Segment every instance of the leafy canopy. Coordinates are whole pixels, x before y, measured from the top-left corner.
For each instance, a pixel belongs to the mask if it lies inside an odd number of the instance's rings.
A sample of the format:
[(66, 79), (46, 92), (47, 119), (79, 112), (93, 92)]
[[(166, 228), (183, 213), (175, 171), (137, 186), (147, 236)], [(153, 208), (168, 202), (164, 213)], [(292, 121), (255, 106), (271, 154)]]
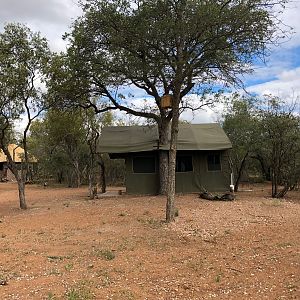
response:
[[(112, 90), (121, 85), (132, 84), (141, 89), (154, 98), (162, 117), (165, 113), (160, 106), (160, 98), (162, 94), (173, 93), (176, 97), (178, 106), (183, 97), (198, 85), (203, 87), (211, 83), (240, 83), (238, 75), (242, 73), (249, 72), (254, 56), (264, 57), (270, 44), (276, 42), (279, 37), (277, 31), (279, 25), (274, 11), (276, 4), (283, 5), (285, 1), (258, 0), (248, 1), (206, 1), (184, 0), (157, 0), (145, 1), (113, 0), (109, 1), (95, 0), (86, 0), (83, 5), (84, 15), (75, 22), (73, 31), (68, 36), (70, 43), (68, 54), (76, 78), (84, 78), (86, 87), (86, 92), (106, 96), (106, 100), (102, 98), (102, 108), (112, 104), (118, 108), (126, 110), (124, 102), (120, 100), (117, 94), (112, 94)], [(146, 117), (156, 117), (149, 113)], [(127, 110), (130, 114), (135, 112)]]
[(27, 27), (20, 24), (8, 24), (4, 27), (4, 31), (0, 35), (0, 73), (1, 77), (0, 84), (0, 109), (1, 127), (2, 130), (12, 125), (15, 120), (20, 118), (21, 114), (27, 109), (38, 110), (43, 106), (43, 93), (40, 86), (43, 78), (42, 75), (50, 54), (46, 39), (42, 38), (39, 33), (34, 33)]

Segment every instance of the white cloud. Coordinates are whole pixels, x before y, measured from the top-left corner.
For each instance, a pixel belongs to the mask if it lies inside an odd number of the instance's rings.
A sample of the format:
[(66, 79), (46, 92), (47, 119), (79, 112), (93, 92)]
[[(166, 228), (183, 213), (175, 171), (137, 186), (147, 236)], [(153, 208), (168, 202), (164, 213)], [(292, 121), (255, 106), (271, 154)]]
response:
[(202, 109), (195, 112), (190, 111), (192, 110), (187, 110), (182, 113), (180, 117), (181, 120), (184, 120), (190, 123), (196, 124), (203, 123), (215, 123), (219, 121), (219, 116), (217, 112), (217, 110), (215, 110), (208, 108), (204, 108), (206, 109)]
[(294, 33), (289, 41), (288, 40), (285, 46), (287, 48), (291, 48), (295, 47), (300, 46), (300, 17), (299, 19), (300, 11), (300, 1), (298, 0), (295, 0), (288, 2), (285, 9), (280, 17), (284, 24), (288, 26), (292, 27), (292, 30)]
[(0, 0), (0, 4), (1, 8), (0, 15), (2, 21), (19, 21), (23, 22), (30, 21), (37, 21), (47, 23), (53, 23), (51, 22), (59, 23), (65, 26), (66, 20), (71, 19), (78, 9), (75, 1), (69, 0), (59, 1), (61, 0), (25, 0), (21, 1), (17, 0)]
[(276, 79), (271, 81), (251, 86), (247, 88), (248, 91), (256, 93), (260, 95), (267, 94), (272, 94), (276, 96), (293, 99), (300, 96), (300, 67), (289, 70), (285, 70), (278, 74)]
[(269, 50), (270, 50), (270, 55), (265, 58), (265, 62), (257, 62), (253, 67), (254, 72), (250, 75), (246, 75), (242, 78), (245, 83), (249, 82), (272, 81), (276, 79), (280, 73), (281, 73), (285, 70), (296, 68), (298, 65), (299, 58), (300, 36), (300, 1), (298, 0), (296, 1), (291, 1), (286, 5), (286, 9), (282, 12), (284, 13), (278, 15), (278, 18), (286, 25), (282, 25), (283, 29), (289, 29), (285, 26), (289, 26), (293, 28), (294, 34), (291, 35), (289, 39), (287, 38), (281, 40), (279, 45), (272, 45)]
[[(244, 75), (241, 79), (245, 82), (253, 80), (258, 81), (264, 81), (272, 79), (283, 70), (288, 69), (292, 67), (292, 62), (290, 59), (292, 55), (293, 54), (289, 55), (287, 52), (283, 52), (287, 54), (282, 57), (284, 55), (278, 55), (278, 53), (274, 53), (266, 63), (267, 64), (254, 65), (253, 68), (253, 73)], [(280, 50), (277, 51), (280, 52)]]
[(62, 39), (62, 35), (67, 31), (69, 31), (69, 27), (74, 20), (81, 14), (81, 10), (78, 6), (76, 0), (31, 0), (0, 0), (0, 27), (3, 27), (5, 23), (16, 22), (22, 23), (27, 25), (34, 31), (38, 31), (49, 40), (52, 50), (57, 51), (61, 51), (65, 49), (66, 44)]

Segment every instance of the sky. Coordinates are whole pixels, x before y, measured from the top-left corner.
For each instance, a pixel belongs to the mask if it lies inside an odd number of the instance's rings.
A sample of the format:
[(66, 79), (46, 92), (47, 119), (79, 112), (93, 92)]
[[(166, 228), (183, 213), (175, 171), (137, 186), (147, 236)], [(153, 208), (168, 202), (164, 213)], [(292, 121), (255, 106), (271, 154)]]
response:
[[(284, 24), (292, 27), (294, 32), (291, 37), (277, 47), (273, 47), (269, 56), (265, 64), (259, 63), (255, 64), (253, 74), (245, 76), (243, 79), (247, 91), (261, 95), (266, 94), (272, 94), (287, 99), (295, 99), (300, 97), (300, 0), (289, 1), (285, 10), (280, 17)], [(0, 30), (2, 31), (5, 23), (10, 22), (17, 22), (25, 24), (30, 27), (33, 31), (40, 31), (42, 35), (48, 39), (50, 46), (53, 51), (63, 51), (66, 46), (66, 42), (62, 40), (62, 36), (65, 32), (69, 32), (72, 22), (81, 14), (81, 10), (77, 4), (77, 0), (0, 0)], [(219, 115), (214, 111), (210, 110), (198, 112), (195, 116), (188, 112), (182, 115), (185, 119), (194, 123), (217, 121)]]

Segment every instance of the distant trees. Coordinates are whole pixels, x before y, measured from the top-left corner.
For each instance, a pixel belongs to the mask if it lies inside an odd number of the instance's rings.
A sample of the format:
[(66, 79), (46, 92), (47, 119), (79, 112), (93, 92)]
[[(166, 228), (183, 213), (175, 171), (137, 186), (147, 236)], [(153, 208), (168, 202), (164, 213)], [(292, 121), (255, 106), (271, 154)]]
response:
[[(38, 159), (39, 171), (39, 176), (40, 180), (45, 181), (51, 180), (60, 183), (66, 182), (70, 187), (77, 187), (84, 183), (89, 183), (89, 196), (93, 197), (93, 189), (96, 185), (100, 185), (103, 193), (105, 190), (105, 174), (107, 174), (109, 184), (124, 180), (124, 172), (123, 167), (117, 162), (111, 164), (105, 169), (108, 158), (97, 151), (98, 138), (101, 133), (101, 126), (112, 124), (113, 120), (112, 114), (109, 112), (103, 115), (95, 116), (93, 111), (77, 108), (62, 110), (51, 108), (44, 116), (43, 120), (37, 120), (32, 125), (29, 139), (29, 143), (31, 151)], [(118, 178), (110, 172), (115, 166), (119, 173)]]
[(62, 111), (53, 109), (48, 111), (45, 118), (47, 133), (47, 141), (44, 141), (50, 150), (49, 157), (54, 158), (59, 160), (56, 165), (64, 161), (58, 169), (62, 173), (61, 167), (64, 167), (66, 172), (65, 176), (67, 176), (69, 186), (78, 187), (81, 185), (81, 174), (84, 168), (84, 166), (88, 164), (88, 156), (87, 158), (88, 146), (86, 140), (86, 131), (83, 125), (84, 119), (83, 113), (79, 110), (74, 110)]
[(296, 104), (291, 104), (276, 97), (270, 96), (266, 96), (262, 99), (250, 100), (246, 98), (234, 98), (231, 107), (225, 115), (223, 126), (225, 131), (229, 136), (233, 144), (232, 155), (232, 164), (235, 177), (236, 191), (238, 187), (243, 171), (246, 167), (246, 164), (253, 164), (253, 159), (257, 160), (260, 164), (262, 177), (271, 180), (272, 186), (271, 196), (275, 198), (281, 198), (300, 181), (300, 116)]
[(300, 180), (300, 115), (295, 110), (295, 104), (288, 104), (275, 97), (266, 97), (266, 107), (261, 108), (259, 112), (261, 123), (260, 122), (261, 128), (260, 146), (263, 150), (270, 167), (270, 174), (272, 185), (272, 197), (277, 198), (283, 197), (289, 189), (293, 188)]
[(234, 175), (234, 190), (238, 191), (240, 182), (250, 156), (253, 155), (257, 148), (258, 136), (257, 126), (258, 126), (256, 115), (255, 116), (254, 98), (239, 97), (235, 96), (230, 103), (224, 116), (223, 128), (232, 142), (233, 148), (231, 152), (231, 165)]

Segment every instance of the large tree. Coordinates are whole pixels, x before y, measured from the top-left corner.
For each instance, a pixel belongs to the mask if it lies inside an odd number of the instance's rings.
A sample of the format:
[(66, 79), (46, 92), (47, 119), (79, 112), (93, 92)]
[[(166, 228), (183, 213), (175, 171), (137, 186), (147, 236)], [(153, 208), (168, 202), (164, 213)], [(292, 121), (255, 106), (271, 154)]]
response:
[[(25, 191), (25, 182), (29, 170), (28, 165), (29, 159), (27, 145), (27, 135), (32, 121), (40, 115), (47, 105), (41, 87), (44, 77), (45, 66), (49, 60), (50, 54), (46, 39), (42, 38), (39, 33), (33, 33), (28, 27), (18, 24), (7, 24), (0, 36), (0, 135), (0, 146), (6, 155), (8, 160), (8, 166), (16, 178), (19, 190), (20, 207), (26, 210)], [(8, 134), (16, 121), (20, 121), (24, 115), (25, 119), (25, 127), (22, 133), (21, 144), (24, 149), (25, 172), (19, 172), (17, 167), (8, 150), (8, 145), (10, 142)]]
[[(83, 3), (84, 15), (74, 23), (74, 28), (69, 37), (68, 61), (72, 67), (74, 76), (72, 81), (83, 88), (87, 93), (99, 96), (98, 104), (86, 103), (98, 112), (116, 108), (137, 116), (153, 119), (158, 125), (160, 145), (168, 143), (169, 125), (171, 121), (171, 136), (169, 153), (161, 151), (160, 158), (161, 192), (165, 192), (165, 182), (168, 182), (168, 190), (166, 216), (167, 221), (174, 220), (175, 173), (176, 145), (178, 130), (178, 123), (181, 107), (189, 107), (182, 101), (185, 96), (197, 90), (204, 91), (211, 83), (224, 84), (240, 84), (239, 75), (249, 71), (254, 57), (264, 57), (269, 45), (277, 40), (276, 30), (278, 26), (275, 10), (286, 1), (260, 0), (206, 1), (184, 0), (154, 0), (148, 1), (114, 0), (108, 1), (88, 0)], [(151, 109), (136, 109), (130, 105), (130, 100), (118, 96), (125, 85), (131, 85), (142, 90), (150, 97)], [(162, 108), (161, 101), (163, 95), (172, 95), (172, 109)], [(198, 103), (199, 107), (204, 103)]]

